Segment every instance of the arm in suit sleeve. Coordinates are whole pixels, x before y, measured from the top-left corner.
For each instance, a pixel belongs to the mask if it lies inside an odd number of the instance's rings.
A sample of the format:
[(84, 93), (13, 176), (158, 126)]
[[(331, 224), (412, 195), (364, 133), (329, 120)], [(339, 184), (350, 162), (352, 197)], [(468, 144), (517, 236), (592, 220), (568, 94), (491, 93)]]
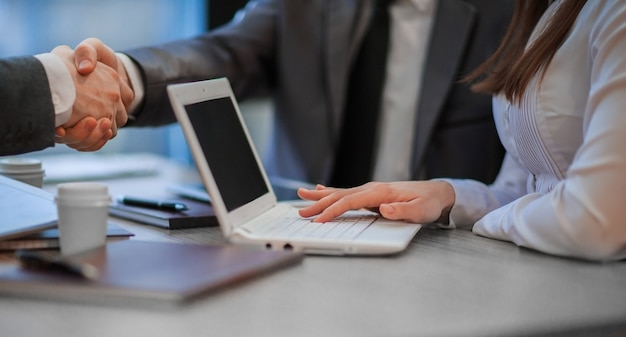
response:
[(191, 39), (182, 40), (155, 46), (124, 51), (138, 67), (142, 76), (144, 87), (144, 98), (142, 103), (134, 113), (135, 120), (129, 122), (129, 126), (152, 126), (170, 123), (175, 121), (165, 89), (168, 84), (222, 77), (229, 78), (234, 91), (239, 99), (264, 92), (272, 85), (272, 73), (274, 62), (275, 39), (278, 1), (252, 1), (238, 13), (232, 22), (218, 29)]
[(0, 60), (0, 112), (2, 116), (2, 123), (0, 123), (0, 155), (10, 155), (39, 150), (49, 147), (54, 145), (55, 112), (51, 97), (50, 89), (44, 67), (35, 57), (29, 56)]

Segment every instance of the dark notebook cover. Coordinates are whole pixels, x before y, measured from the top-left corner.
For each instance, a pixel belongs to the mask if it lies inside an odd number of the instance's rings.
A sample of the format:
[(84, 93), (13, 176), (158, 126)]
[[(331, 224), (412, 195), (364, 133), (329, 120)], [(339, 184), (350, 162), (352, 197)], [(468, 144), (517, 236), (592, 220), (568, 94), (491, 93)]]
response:
[(178, 212), (158, 209), (127, 205), (115, 202), (110, 206), (109, 213), (114, 216), (164, 228), (173, 229), (179, 229), (201, 227), (217, 226), (218, 224), (213, 208), (209, 203), (177, 197), (166, 196), (158, 199), (181, 202), (185, 204), (188, 208), (187, 210)]
[(235, 245), (218, 246), (126, 240), (109, 244), (105, 247), (70, 257), (74, 260), (91, 264), (99, 269), (100, 275), (97, 280), (92, 281), (60, 271), (27, 269), (16, 265), (0, 265), (0, 295), (18, 297), (113, 305), (135, 305), (159, 307), (184, 304), (208, 294), (213, 291), (227, 287), (277, 269), (298, 263), (302, 260), (303, 254), (292, 252), (267, 250)]

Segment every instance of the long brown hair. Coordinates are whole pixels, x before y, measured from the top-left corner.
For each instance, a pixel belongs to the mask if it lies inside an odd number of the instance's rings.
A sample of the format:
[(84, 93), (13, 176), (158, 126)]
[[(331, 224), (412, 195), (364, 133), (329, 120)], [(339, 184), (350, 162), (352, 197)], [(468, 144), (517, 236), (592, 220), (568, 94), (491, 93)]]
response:
[(539, 20), (551, 3), (547, 0), (516, 0), (513, 17), (501, 44), (495, 52), (482, 64), (462, 80), (466, 82), (477, 82), (472, 85), (472, 90), (484, 93), (495, 94), (503, 92), (508, 100), (518, 102), (533, 77), (539, 72), (543, 73), (558, 49), (566, 38), (580, 11), (585, 4), (587, 0), (565, 0), (557, 10), (544, 30), (526, 50), (526, 47), (529, 39)]

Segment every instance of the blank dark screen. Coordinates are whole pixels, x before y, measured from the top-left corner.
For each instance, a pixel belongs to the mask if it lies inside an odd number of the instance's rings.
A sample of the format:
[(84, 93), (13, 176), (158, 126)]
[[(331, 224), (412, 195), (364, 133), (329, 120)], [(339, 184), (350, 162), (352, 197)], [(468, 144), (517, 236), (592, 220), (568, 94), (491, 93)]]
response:
[(268, 192), (268, 190), (244, 131), (240, 123), (233, 103), (229, 97), (225, 97), (188, 105), (186, 109), (203, 152), (228, 211), (231, 211), (251, 201)]

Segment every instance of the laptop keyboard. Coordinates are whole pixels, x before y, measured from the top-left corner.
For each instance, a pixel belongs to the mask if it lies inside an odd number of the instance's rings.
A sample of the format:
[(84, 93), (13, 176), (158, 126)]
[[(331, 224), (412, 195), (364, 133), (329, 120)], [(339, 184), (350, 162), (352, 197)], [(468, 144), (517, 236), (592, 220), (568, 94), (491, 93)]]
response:
[(268, 223), (256, 229), (255, 232), (261, 234), (277, 237), (292, 238), (304, 238), (353, 240), (378, 218), (374, 215), (360, 215), (356, 216), (343, 216), (329, 222), (321, 223), (312, 222), (311, 220), (298, 217), (294, 217), (286, 218), (281, 221)]

